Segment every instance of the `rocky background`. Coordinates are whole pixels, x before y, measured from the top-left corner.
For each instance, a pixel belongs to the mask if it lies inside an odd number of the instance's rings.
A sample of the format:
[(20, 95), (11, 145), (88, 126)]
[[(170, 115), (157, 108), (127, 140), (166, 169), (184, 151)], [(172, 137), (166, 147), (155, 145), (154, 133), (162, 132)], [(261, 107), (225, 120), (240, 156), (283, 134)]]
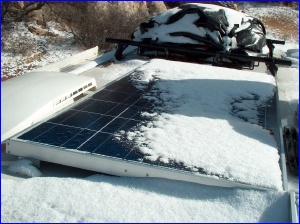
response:
[(62, 29), (67, 30), (73, 34), (77, 42), (86, 47), (91, 47), (97, 45), (102, 49), (108, 50), (109, 46), (105, 44), (103, 36), (112, 35), (116, 37), (127, 37), (131, 35), (127, 30), (132, 30), (142, 21), (153, 16), (160, 12), (165, 11), (168, 7), (162, 2), (88, 2), (90, 3), (82, 2), (47, 3), (25, 2), (10, 2), (8, 3), (2, 3), (2, 24), (4, 33), (9, 28), (8, 24), (19, 22), (25, 22), (30, 32), (36, 35), (43, 36), (58, 37), (58, 34), (49, 31), (50, 26), (49, 22), (55, 22), (60, 24)]

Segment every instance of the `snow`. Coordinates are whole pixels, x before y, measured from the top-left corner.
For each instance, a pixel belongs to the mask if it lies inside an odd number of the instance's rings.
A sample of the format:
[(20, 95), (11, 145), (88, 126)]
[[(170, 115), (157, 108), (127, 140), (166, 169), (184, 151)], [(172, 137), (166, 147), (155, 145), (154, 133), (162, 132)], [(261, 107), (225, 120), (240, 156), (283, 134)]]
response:
[(19, 182), (8, 180), (3, 182), (1, 187), (6, 190), (1, 192), (2, 203), (1, 210), (1, 222), (7, 222), (123, 222), (288, 222), (289, 218), (288, 211), (288, 194), (284, 192), (231, 189), (211, 187), (170, 180), (148, 178), (148, 179), (114, 177), (95, 175), (84, 179), (44, 177), (40, 178), (33, 178)]
[[(277, 191), (263, 191), (239, 189), (229, 189), (161, 179), (147, 178), (126, 178), (97, 175), (83, 179), (44, 177), (36, 177), (19, 181), (1, 179), (1, 222), (289, 222), (289, 201), (287, 192)], [(268, 169), (274, 166), (278, 156), (275, 152), (274, 140), (270, 138), (269, 134), (255, 125), (256, 115), (251, 109), (268, 97), (274, 81), (264, 79), (260, 85), (268, 86), (266, 92), (259, 88), (259, 92), (262, 97), (258, 102), (251, 100), (235, 106), (248, 109), (243, 116), (248, 117), (253, 124), (243, 122), (231, 117), (225, 105), (230, 100), (219, 93), (220, 89), (217, 82), (224, 83), (230, 94), (241, 93), (240, 89), (233, 85), (229, 86), (229, 81), (218, 79), (209, 78), (213, 86), (201, 85), (202, 93), (212, 88), (210, 94), (221, 104), (212, 105), (205, 101), (206, 95), (189, 98), (189, 90), (181, 87), (183, 94), (176, 90), (180, 83), (178, 75), (182, 68), (177, 66), (176, 76), (159, 83), (160, 87), (165, 88), (168, 92), (161, 94), (161, 98), (156, 102), (165, 102), (170, 99), (183, 100), (188, 100), (189, 105), (198, 100), (203, 103), (198, 107), (199, 111), (174, 103), (169, 105), (168, 112), (163, 111), (158, 114), (144, 114), (154, 118), (161, 117), (161, 122), (153, 120), (157, 126), (153, 135), (147, 138), (160, 138), (165, 132), (159, 132), (164, 126), (172, 134), (181, 135), (176, 132), (182, 130), (182, 135), (190, 137), (190, 126), (194, 127), (194, 134), (221, 146), (229, 148), (227, 141), (221, 143), (219, 134), (224, 134), (224, 127), (233, 135), (234, 129), (247, 131), (234, 134), (235, 142), (229, 142), (236, 146), (241, 145), (246, 148), (249, 141), (259, 147), (263, 146), (264, 150), (254, 148), (244, 154), (252, 156), (255, 150), (266, 151), (262, 156), (268, 156), (272, 164), (264, 164)], [(281, 82), (288, 99), (292, 102), (299, 100), (299, 77), (298, 60), (294, 59), (293, 68), (281, 68), (292, 74)], [(69, 43), (62, 46), (58, 43), (53, 51), (48, 48), (48, 54), (40, 61), (34, 62), (39, 67), (67, 56), (82, 51), (72, 44), (72, 37)], [(21, 63), (24, 74), (28, 71), (20, 55), (1, 52), (1, 65), (10, 63), (10, 72), (6, 76), (14, 76)], [(271, 11), (298, 18), (298, 11), (282, 10), (277, 7), (252, 7), (244, 8), (249, 15), (267, 14)], [(283, 54), (288, 49), (299, 49), (298, 41), (289, 39), (286, 45), (276, 45), (275, 54)], [(200, 122), (201, 118), (205, 125), (220, 131), (212, 139), (206, 131), (197, 126), (193, 122)], [(235, 177), (244, 178), (245, 170), (238, 170), (226, 169), (227, 174)], [(202, 84), (200, 78), (191, 76), (189, 80), (183, 80), (183, 84), (189, 88), (194, 86), (193, 81)], [(274, 174), (266, 177), (268, 182), (274, 177), (274, 187), (278, 187), (279, 181), (277, 164)], [(153, 77), (148, 70), (144, 70), (143, 82), (148, 83)], [(241, 80), (236, 83), (243, 83), (243, 88), (250, 89), (246, 84), (253, 86), (253, 81)], [(17, 163), (18, 170), (23, 166), (32, 169), (30, 162)], [(126, 133), (130, 141), (134, 139), (136, 133)], [(148, 159), (156, 160), (156, 151), (145, 148), (155, 155)], [(209, 161), (205, 161), (208, 169), (218, 169), (214, 165), (210, 166)], [(190, 68), (184, 68), (181, 73), (182, 77), (186, 75)], [(275, 32), (268, 32), (272, 39), (277, 39)], [(224, 169), (225, 163), (215, 156), (216, 161), (221, 163)], [(15, 31), (11, 38), (19, 38), (19, 34)], [(194, 141), (187, 145), (194, 149)], [(175, 67), (162, 67), (174, 71)], [(202, 118), (197, 116), (201, 113), (207, 116)], [(179, 122), (176, 126), (169, 119)], [(215, 121), (222, 126), (214, 127)], [(166, 75), (165, 71), (161, 71), (161, 77)], [(248, 169), (250, 177), (254, 171)], [(161, 157), (160, 160), (167, 162), (166, 158)], [(262, 138), (265, 142), (254, 141)], [(194, 87), (190, 91), (199, 92)], [(224, 77), (223, 70), (218, 74)], [(139, 83), (142, 89), (143, 84), (140, 79)], [(248, 94), (242, 97), (254, 97)], [(252, 177), (251, 181), (259, 181)], [(171, 154), (171, 149), (165, 153)], [(260, 156), (254, 159), (261, 160)], [(107, 74), (107, 79), (112, 78)], [(172, 84), (169, 89), (167, 84)], [(231, 156), (225, 158), (231, 160)], [(223, 136), (222, 141), (227, 137)], [(194, 72), (190, 74), (196, 76)], [(297, 19), (293, 20), (298, 23)]]
[(31, 160), (25, 159), (21, 159), (11, 164), (8, 168), (8, 172), (25, 176), (30, 177), (40, 177), (43, 175), (38, 168), (34, 166), (34, 162)]
[[(299, 101), (299, 68), (284, 68), (287, 72), (284, 74), (288, 74), (287, 77), (282, 77), (280, 78), (285, 80), (281, 83), (280, 89), (281, 88), (284, 90), (285, 94), (285, 95), (289, 103), (298, 107)], [(283, 69), (283, 68), (279, 68), (279, 72), (284, 70)]]

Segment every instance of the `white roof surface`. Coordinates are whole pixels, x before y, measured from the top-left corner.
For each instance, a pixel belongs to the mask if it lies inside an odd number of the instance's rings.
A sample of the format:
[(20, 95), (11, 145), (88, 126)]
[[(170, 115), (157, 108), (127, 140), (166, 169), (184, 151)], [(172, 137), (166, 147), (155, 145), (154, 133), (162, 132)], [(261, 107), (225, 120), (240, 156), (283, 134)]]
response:
[[(1, 90), (2, 101), (1, 110), (1, 141), (3, 141), (15, 134), (34, 124), (45, 116), (53, 113), (68, 103), (71, 103), (73, 98), (80, 94), (78, 89), (82, 88), (81, 93), (96, 85), (94, 78), (65, 73), (55, 72), (29, 72), (31, 73), (2, 82)], [(88, 85), (90, 82), (92, 85), (84, 89), (83, 87)], [(76, 94), (72, 94), (76, 91), (78, 91)]]

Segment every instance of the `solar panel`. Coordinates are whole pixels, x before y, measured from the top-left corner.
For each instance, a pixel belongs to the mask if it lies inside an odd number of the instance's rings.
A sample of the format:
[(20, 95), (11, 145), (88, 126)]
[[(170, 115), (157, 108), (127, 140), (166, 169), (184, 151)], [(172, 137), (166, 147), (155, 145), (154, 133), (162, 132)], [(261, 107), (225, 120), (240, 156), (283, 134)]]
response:
[[(207, 175), (199, 163), (192, 167), (187, 167), (185, 164), (169, 159), (168, 162), (163, 162), (158, 159), (154, 161), (148, 159), (149, 154), (144, 154), (129, 141), (119, 134), (121, 130), (126, 132), (148, 121), (142, 115), (143, 112), (153, 112), (153, 102), (146, 100), (143, 96), (144, 92), (134, 87), (129, 76), (126, 76), (92, 95), (59, 114), (47, 120), (30, 130), (24, 132), (14, 139), (24, 141), (33, 145), (39, 145), (45, 149), (52, 147), (60, 150), (59, 153), (66, 151), (72, 150), (79, 153), (84, 153), (99, 158), (112, 158), (108, 166), (104, 165), (104, 160), (99, 160), (102, 164), (101, 169), (108, 169), (108, 174), (113, 174), (112, 168), (106, 167), (118, 166), (117, 161), (122, 161), (126, 163), (141, 164), (141, 167), (136, 167), (133, 169), (138, 169), (144, 166), (149, 166), (155, 169), (161, 169), (154, 175), (169, 178), (169, 173), (162, 174), (162, 170), (169, 169), (192, 174), (193, 177), (178, 177), (178, 179), (186, 180), (192, 178), (199, 178), (192, 181), (193, 182), (208, 183), (206, 180), (200, 179)], [(277, 132), (276, 111), (276, 102), (275, 96), (266, 107), (260, 108), (259, 123), (267, 129)], [(213, 178), (209, 182), (209, 183), (221, 181)], [(77, 166), (81, 168), (90, 167), (89, 164), (84, 166)], [(220, 186), (233, 186), (227, 183), (224, 185), (220, 184)], [(226, 179), (222, 175), (214, 174), (214, 175)], [(118, 174), (122, 168), (118, 167)], [(47, 158), (44, 155), (39, 158)], [(124, 173), (128, 170), (123, 168)], [(148, 174), (148, 170), (143, 172)], [(205, 174), (200, 178), (201, 174)], [(211, 185), (219, 185), (215, 183)], [(41, 151), (40, 155), (44, 154)], [(24, 152), (17, 152), (23, 154)], [(97, 171), (95, 167), (94, 171)], [(14, 149), (10, 146), (13, 151)], [(73, 162), (68, 162), (74, 164)]]

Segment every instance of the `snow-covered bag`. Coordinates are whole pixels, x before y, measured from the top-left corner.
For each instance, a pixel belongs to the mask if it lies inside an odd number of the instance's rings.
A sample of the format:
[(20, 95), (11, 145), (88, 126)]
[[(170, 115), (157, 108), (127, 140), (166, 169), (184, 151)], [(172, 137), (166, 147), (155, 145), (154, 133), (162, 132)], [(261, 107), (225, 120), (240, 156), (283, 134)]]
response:
[(187, 45), (206, 50), (214, 50), (226, 52), (230, 52), (249, 51), (261, 53), (263, 48), (266, 44), (266, 31), (262, 22), (255, 18), (238, 11), (232, 9), (210, 4), (191, 3), (189, 4), (184, 4), (178, 7), (170, 9), (153, 17), (147, 21), (141, 23), (131, 35), (132, 41), (139, 41), (151, 43), (161, 43)]

